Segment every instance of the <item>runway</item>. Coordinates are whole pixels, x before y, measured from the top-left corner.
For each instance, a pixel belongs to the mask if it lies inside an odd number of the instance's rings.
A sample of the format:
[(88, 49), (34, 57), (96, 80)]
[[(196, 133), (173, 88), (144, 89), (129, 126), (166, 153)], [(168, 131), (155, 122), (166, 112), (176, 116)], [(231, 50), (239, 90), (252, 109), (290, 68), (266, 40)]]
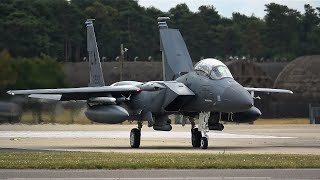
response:
[[(125, 131), (67, 131), (11, 131), (1, 131), (0, 138), (4, 138), (8, 137), (15, 138), (75, 138), (79, 139), (84, 138), (129, 138), (129, 132)], [(220, 133), (218, 132), (209, 132), (208, 135), (212, 138), (217, 138), (222, 139), (220, 138), (229, 139), (227, 138), (236, 139), (244, 139), (242, 138), (251, 139), (251, 138), (258, 139), (262, 139), (285, 138), (296, 138), (294, 137), (267, 136), (258, 135), (240, 134)], [(191, 138), (190, 132), (168, 132), (154, 131), (152, 132), (141, 132), (141, 136), (145, 138), (149, 138), (153, 139), (160, 138), (168, 138), (172, 139), (183, 138)]]
[(190, 130), (190, 126), (182, 127), (174, 124), (172, 132), (167, 132), (155, 131), (151, 128), (143, 127), (142, 134), (141, 145), (139, 149), (131, 149), (129, 145), (129, 131), (136, 126), (134, 125), (49, 125), (0, 125), (0, 142), (1, 146), (0, 151), (79, 151), (102, 152), (124, 152), (143, 153), (147, 152), (166, 153), (225, 153), (286, 154), (320, 154), (320, 125), (226, 125), (224, 132), (210, 131), (209, 136), (209, 147), (207, 150), (195, 149), (191, 147)]
[(227, 180), (250, 180), (289, 179), (320, 179), (320, 169), (219, 169), (221, 170), (214, 169), (210, 169), (196, 170), (192, 169), (184, 170), (170, 170), (164, 169), (166, 170), (0, 170), (0, 177), (6, 179), (10, 178), (47, 179), (104, 179), (108, 180), (111, 179), (134, 180), (142, 179), (157, 180), (165, 179), (170, 180), (196, 179), (205, 180), (216, 180), (220, 179)]

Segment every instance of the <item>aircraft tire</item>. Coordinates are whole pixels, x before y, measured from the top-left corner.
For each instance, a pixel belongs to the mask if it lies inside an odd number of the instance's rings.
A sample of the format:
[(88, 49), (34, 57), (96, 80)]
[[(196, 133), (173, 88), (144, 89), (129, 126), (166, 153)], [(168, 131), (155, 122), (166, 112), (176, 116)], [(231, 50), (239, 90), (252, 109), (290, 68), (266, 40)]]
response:
[(208, 139), (206, 137), (202, 137), (201, 139), (201, 143), (200, 148), (203, 149), (207, 149), (208, 147)]
[(191, 133), (192, 137), (191, 135), (192, 145), (195, 149), (196, 148), (200, 147), (201, 143), (201, 132), (198, 131), (198, 128), (195, 128), (191, 130)]
[(131, 130), (130, 135), (130, 144), (131, 148), (139, 148), (140, 144), (141, 136), (141, 131), (139, 129), (135, 128)]
[(222, 123), (221, 125), (221, 131), (225, 130), (224, 129), (224, 125)]

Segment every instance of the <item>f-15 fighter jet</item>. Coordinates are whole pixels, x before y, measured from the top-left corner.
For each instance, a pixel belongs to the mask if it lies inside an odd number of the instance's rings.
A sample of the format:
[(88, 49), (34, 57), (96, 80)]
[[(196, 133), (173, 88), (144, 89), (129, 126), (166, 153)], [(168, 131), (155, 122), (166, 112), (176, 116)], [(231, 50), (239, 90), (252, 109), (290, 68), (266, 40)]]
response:
[(89, 87), (53, 89), (15, 90), (11, 90), (6, 93), (13, 95), (27, 95), (32, 98), (48, 99), (62, 101), (71, 101), (69, 100), (81, 101), (85, 100), (88, 104), (85, 114), (87, 118), (95, 122), (110, 124), (122, 123), (126, 120), (133, 120), (137, 122), (137, 128), (132, 129), (130, 135), (130, 146), (133, 148), (139, 148), (141, 139), (141, 129), (144, 121), (155, 130), (162, 131), (171, 131), (172, 127), (169, 117), (170, 114), (178, 114), (191, 121), (191, 136), (192, 146), (198, 148), (207, 149), (208, 145), (208, 130), (217, 130), (222, 131), (224, 127), (221, 121), (246, 122), (250, 122), (258, 119), (261, 113), (253, 104), (253, 95), (255, 91), (265, 92), (292, 93), (291, 91), (282, 89), (252, 88), (246, 88), (239, 84), (233, 77), (226, 65), (217, 59), (210, 58), (199, 61), (194, 67), (185, 43), (178, 29), (172, 29), (167, 26), (168, 17), (158, 17), (158, 23), (160, 34), (160, 50), (162, 51), (163, 69), (163, 81), (138, 82), (136, 81), (122, 81), (106, 86), (104, 80), (100, 60), (93, 24), (93, 20), (89, 19), (86, 21), (87, 33), (87, 47), (89, 59), (90, 73), (90, 80)]

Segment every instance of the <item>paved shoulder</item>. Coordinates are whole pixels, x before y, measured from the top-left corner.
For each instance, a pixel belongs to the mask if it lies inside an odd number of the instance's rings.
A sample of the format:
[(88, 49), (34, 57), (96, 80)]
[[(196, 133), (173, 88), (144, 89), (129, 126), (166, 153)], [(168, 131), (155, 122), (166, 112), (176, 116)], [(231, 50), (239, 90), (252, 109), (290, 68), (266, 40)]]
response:
[(320, 179), (320, 169), (218, 169), (207, 169), (203, 170), (191, 169), (185, 170), (0, 170), (0, 177), (5, 179), (10, 178), (42, 178), (48, 179), (52, 178), (59, 179), (105, 179), (126, 179), (130, 180), (137, 179)]

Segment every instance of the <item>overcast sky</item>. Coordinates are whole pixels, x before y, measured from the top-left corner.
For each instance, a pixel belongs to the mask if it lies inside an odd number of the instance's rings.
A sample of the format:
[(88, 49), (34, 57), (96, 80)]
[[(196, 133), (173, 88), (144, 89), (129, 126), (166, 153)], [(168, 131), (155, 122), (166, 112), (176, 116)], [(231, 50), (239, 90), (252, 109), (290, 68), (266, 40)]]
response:
[(320, 7), (320, 0), (138, 0), (138, 2), (141, 6), (148, 7), (153, 6), (158, 9), (162, 11), (167, 12), (170, 8), (174, 7), (178, 4), (182, 3), (186, 3), (190, 10), (194, 12), (198, 11), (198, 7), (202, 5), (212, 5), (216, 8), (220, 15), (227, 17), (231, 17), (232, 12), (239, 12), (246, 15), (250, 16), (253, 14), (258, 17), (262, 18), (265, 14), (264, 10), (265, 6), (264, 5), (269, 3), (274, 2), (278, 4), (286, 5), (292, 9), (296, 9), (304, 13), (304, 4), (309, 4), (313, 7)]

